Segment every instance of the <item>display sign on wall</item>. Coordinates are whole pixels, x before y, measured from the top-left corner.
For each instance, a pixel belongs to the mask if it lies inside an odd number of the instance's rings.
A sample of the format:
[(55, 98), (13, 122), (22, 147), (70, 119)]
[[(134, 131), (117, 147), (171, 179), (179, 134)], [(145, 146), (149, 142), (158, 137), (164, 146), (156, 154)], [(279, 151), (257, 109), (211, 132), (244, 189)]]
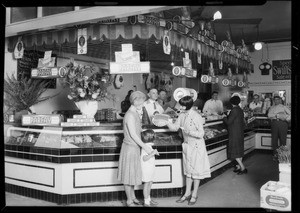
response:
[(110, 62), (110, 74), (121, 74), (140, 73), (149, 73), (150, 71), (150, 62), (148, 61), (144, 62), (140, 62), (139, 51), (133, 51), (132, 46), (132, 44), (122, 44), (122, 51), (120, 52), (116, 52), (115, 54), (116, 58), (116, 62)]
[(291, 80), (291, 61), (290, 59), (288, 60), (276, 60), (272, 61), (272, 80)]

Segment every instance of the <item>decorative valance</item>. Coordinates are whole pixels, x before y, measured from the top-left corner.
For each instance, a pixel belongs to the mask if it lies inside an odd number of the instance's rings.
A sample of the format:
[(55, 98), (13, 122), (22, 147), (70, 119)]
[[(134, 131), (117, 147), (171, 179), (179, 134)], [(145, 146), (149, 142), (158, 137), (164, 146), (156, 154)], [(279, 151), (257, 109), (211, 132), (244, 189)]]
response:
[[(102, 38), (113, 40), (121, 38), (125, 39), (133, 39), (137, 37), (141, 39), (149, 39), (153, 36), (160, 41), (163, 38), (166, 28), (160, 26), (143, 24), (138, 23), (133, 25), (126, 23), (122, 24), (92, 24), (87, 26), (87, 35), (89, 40), (98, 40)], [(239, 58), (235, 55), (236, 51), (230, 49), (227, 46), (220, 55), (220, 45), (215, 43), (211, 45), (207, 44), (207, 42), (200, 38), (198, 39), (185, 35), (181, 34), (171, 29), (169, 32), (170, 43), (184, 49), (197, 52), (197, 44), (199, 43), (201, 47), (201, 54), (215, 60), (221, 60), (224, 62), (237, 65), (239, 67), (250, 70), (250, 65), (249, 56), (244, 58), (243, 57)], [(27, 35), (22, 35), (22, 39), (25, 49), (28, 48), (37, 47), (45, 45), (51, 45), (55, 44), (58, 45), (66, 43), (73, 43), (77, 42), (77, 29), (73, 28), (68, 28), (70, 29), (56, 30), (43, 32)], [(9, 37), (8, 51), (13, 52), (15, 46), (20, 36)]]

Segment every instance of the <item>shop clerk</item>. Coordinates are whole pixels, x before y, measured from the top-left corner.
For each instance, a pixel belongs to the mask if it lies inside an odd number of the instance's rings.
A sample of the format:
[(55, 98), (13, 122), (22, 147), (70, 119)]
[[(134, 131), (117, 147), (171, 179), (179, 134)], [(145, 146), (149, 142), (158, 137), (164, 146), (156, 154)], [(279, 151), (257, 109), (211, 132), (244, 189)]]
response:
[(268, 114), (268, 118), (271, 119), (271, 135), (272, 147), (274, 151), (277, 149), (278, 145), (278, 138), (280, 142), (280, 145), (286, 145), (286, 141), (288, 128), (288, 123), (291, 119), (291, 113), (290, 109), (282, 104), (282, 100), (279, 96), (275, 95), (274, 98), (274, 104), (269, 110)]
[(222, 113), (223, 111), (223, 104), (221, 100), (218, 100), (218, 92), (214, 91), (212, 94), (212, 98), (206, 101), (203, 108), (203, 113), (206, 113), (208, 115), (217, 115)]
[(253, 111), (259, 113), (261, 112), (262, 108), (262, 103), (259, 99), (259, 95), (256, 94), (252, 97), (254, 97), (253, 101), (249, 104), (249, 108)]
[[(148, 122), (143, 121), (143, 124), (147, 124), (148, 123), (152, 124), (152, 119), (154, 115), (158, 113), (158, 114), (162, 114), (164, 111), (164, 110), (161, 105), (157, 102), (158, 96), (158, 92), (156, 88), (153, 88), (149, 90), (148, 94), (147, 94), (149, 98), (148, 100), (144, 102), (144, 109), (143, 114), (145, 113), (145, 109), (146, 110)], [(145, 115), (143, 115), (143, 120), (145, 120)]]

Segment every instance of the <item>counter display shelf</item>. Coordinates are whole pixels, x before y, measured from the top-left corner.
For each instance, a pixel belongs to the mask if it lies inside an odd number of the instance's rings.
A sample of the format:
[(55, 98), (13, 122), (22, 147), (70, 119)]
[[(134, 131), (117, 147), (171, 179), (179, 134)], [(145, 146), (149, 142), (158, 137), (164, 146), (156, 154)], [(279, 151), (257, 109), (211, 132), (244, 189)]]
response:
[[(15, 193), (20, 193), (26, 196), (35, 196), (33, 192), (46, 194), (37, 198), (63, 204), (84, 202), (88, 202), (88, 197), (96, 195), (101, 201), (107, 201), (103, 197), (110, 200), (120, 200), (125, 199), (124, 187), (117, 179), (117, 172), (120, 149), (123, 138), (122, 125), (106, 123), (96, 127), (48, 127), (34, 128), (9, 126), (5, 139), (5, 174), (6, 190)], [(152, 197), (180, 196), (184, 183), (184, 178), (182, 170), (182, 140), (177, 132), (172, 132), (166, 128), (160, 128), (152, 126), (143, 126), (144, 129), (153, 128), (156, 133), (156, 142), (155, 147), (161, 155), (156, 157), (156, 174), (153, 186)], [(214, 178), (218, 173), (219, 169), (230, 163), (226, 154), (226, 148), (228, 141), (228, 135), (222, 120), (208, 121), (204, 126), (205, 130), (205, 142), (209, 157), (212, 175)], [(245, 130), (245, 154), (254, 150), (255, 140), (255, 134), (252, 128)], [(142, 186), (137, 186), (138, 193), (141, 193)], [(85, 197), (77, 200), (77, 196)]]

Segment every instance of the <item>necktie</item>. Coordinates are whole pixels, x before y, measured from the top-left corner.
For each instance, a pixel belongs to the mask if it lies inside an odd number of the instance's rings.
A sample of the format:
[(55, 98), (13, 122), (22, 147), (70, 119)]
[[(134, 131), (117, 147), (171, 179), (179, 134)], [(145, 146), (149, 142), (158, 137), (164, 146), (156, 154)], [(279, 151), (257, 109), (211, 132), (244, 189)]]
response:
[(156, 105), (154, 101), (154, 109), (156, 109)]

